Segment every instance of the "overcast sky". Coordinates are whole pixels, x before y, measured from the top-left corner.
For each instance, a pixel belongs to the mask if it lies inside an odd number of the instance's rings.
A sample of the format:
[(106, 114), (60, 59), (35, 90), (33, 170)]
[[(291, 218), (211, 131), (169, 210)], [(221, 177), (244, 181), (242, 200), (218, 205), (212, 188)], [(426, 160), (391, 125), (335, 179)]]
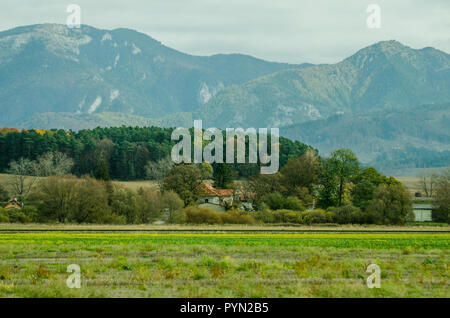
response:
[[(334, 63), (352, 54), (359, 49), (378, 41), (394, 39), (414, 48), (432, 46), (450, 53), (450, 0), (327, 0), (149, 0), (94, 0), (74, 0), (70, 1), (52, 0), (0, 0), (0, 31), (18, 26), (40, 23), (66, 23), (67, 15), (66, 10), (68, 4), (75, 3), (81, 6), (81, 23), (104, 29), (111, 29), (121, 27), (131, 28), (149, 35), (168, 46), (187, 53), (199, 55), (209, 55), (219, 53), (244, 53), (268, 60), (295, 63), (309, 62), (316, 63)], [(365, 9), (373, 2), (381, 7), (381, 29), (369, 29), (366, 24), (368, 14)]]

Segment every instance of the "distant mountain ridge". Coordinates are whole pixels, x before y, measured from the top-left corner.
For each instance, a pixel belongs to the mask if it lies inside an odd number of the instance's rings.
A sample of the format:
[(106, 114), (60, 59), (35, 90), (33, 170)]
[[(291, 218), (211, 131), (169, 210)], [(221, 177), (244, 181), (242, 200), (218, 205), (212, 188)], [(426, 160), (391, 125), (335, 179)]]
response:
[(326, 118), (338, 114), (353, 114), (358, 113), (367, 114), (373, 111), (387, 111), (403, 110), (423, 104), (450, 102), (450, 54), (431, 48), (414, 50), (396, 41), (387, 41), (377, 43), (361, 50), (339, 63), (330, 65), (319, 65), (301, 69), (280, 71), (221, 91), (198, 111), (197, 115), (204, 114), (212, 126), (232, 125), (230, 126), (248, 125), (283, 126)]
[[(0, 126), (32, 128), (62, 128), (75, 130), (100, 126), (192, 126), (192, 119), (203, 119), (203, 127), (279, 127), (282, 135), (311, 144), (324, 154), (341, 147), (350, 147), (363, 161), (387, 169), (389, 162), (379, 163), (385, 159), (409, 167), (446, 163), (450, 151), (449, 130), (450, 104), (450, 55), (434, 48), (413, 49), (396, 41), (382, 41), (362, 49), (339, 63), (323, 65), (274, 63), (239, 54), (220, 54), (206, 57), (188, 55), (165, 46), (147, 35), (128, 29), (102, 30), (87, 26), (77, 29), (68, 29), (65, 25), (45, 24), (20, 27), (0, 33)], [(401, 156), (409, 159), (402, 163)]]
[(221, 90), (231, 85), (240, 84), (257, 77), (283, 69), (308, 66), (268, 62), (241, 54), (222, 54), (205, 57), (188, 55), (169, 48), (148, 36), (128, 29), (102, 30), (83, 25), (80, 29), (69, 29), (65, 25), (51, 24), (43, 24), (16, 28), (8, 31), (0, 32), (0, 110), (2, 114), (0, 125), (20, 125), (35, 114), (50, 113), (94, 114), (104, 112), (114, 112), (153, 118), (172, 114), (178, 112), (190, 112), (196, 110)]
[[(423, 148), (423, 155), (427, 153), (426, 149), (442, 152), (450, 149), (450, 103), (422, 105), (410, 109), (385, 112), (380, 111), (369, 114), (342, 114), (331, 116), (325, 119), (301, 123), (281, 128), (282, 135), (291, 138), (298, 139), (319, 148), (324, 153), (329, 153), (338, 148), (349, 148), (358, 153), (361, 160), (365, 162), (370, 162), (375, 165), (388, 157), (390, 152), (405, 148)], [(415, 163), (423, 168), (432, 163), (419, 162)]]

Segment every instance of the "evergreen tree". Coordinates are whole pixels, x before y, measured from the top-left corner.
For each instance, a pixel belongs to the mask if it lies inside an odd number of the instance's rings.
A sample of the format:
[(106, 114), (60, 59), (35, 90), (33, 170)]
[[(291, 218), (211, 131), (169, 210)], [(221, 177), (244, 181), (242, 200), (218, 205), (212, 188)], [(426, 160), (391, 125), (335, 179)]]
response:
[(229, 164), (223, 163), (219, 163), (215, 165), (213, 174), (214, 186), (218, 188), (225, 188), (230, 185), (233, 181), (233, 175), (231, 170), (228, 165)]
[(110, 179), (108, 168), (108, 167), (105, 160), (102, 158), (99, 163), (99, 165), (95, 173), (95, 178), (99, 180), (109, 181)]

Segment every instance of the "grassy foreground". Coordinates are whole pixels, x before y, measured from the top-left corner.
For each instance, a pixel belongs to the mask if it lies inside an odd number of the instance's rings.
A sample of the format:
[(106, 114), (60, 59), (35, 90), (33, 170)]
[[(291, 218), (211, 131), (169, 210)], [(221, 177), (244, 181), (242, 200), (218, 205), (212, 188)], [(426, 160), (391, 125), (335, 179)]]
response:
[(25, 224), (15, 223), (4, 223), (0, 224), (0, 230), (50, 230), (55, 231), (74, 230), (81, 231), (86, 230), (93, 231), (98, 230), (119, 231), (123, 230), (132, 231), (143, 231), (174, 230), (185, 231), (200, 230), (215, 231), (238, 230), (244, 232), (248, 230), (271, 231), (271, 230), (280, 231), (308, 231), (321, 230), (345, 232), (346, 231), (394, 231), (400, 233), (406, 231), (415, 231), (419, 232), (423, 231), (446, 232), (450, 232), (450, 227), (448, 224), (440, 223), (422, 222), (424, 223), (414, 222), (403, 226), (387, 225), (359, 225), (347, 224), (343, 225), (333, 224), (315, 224), (311, 225), (289, 224), (255, 224), (251, 225), (235, 224), (216, 224), (212, 225), (204, 224), (163, 224), (159, 225), (153, 224), (135, 224), (123, 225), (101, 224), (45, 224), (29, 223)]
[[(81, 233), (18, 233), (14, 234), (0, 234), (0, 297), (7, 297), (450, 297), (449, 247), (450, 234), (204, 234), (127, 234)], [(367, 266), (373, 263), (381, 267), (381, 288), (370, 289), (366, 286)], [(66, 286), (66, 281), (70, 274), (66, 272), (69, 264), (81, 265), (81, 289), (71, 289)]]

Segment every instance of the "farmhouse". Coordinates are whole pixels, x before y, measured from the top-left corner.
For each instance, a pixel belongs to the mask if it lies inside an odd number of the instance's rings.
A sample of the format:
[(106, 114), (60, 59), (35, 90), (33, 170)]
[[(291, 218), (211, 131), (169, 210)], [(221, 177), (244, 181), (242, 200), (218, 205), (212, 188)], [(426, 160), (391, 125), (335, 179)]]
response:
[(5, 207), (5, 209), (22, 209), (23, 205), (15, 198), (14, 198), (12, 199), (11, 199)]
[(233, 203), (233, 196), (234, 192), (233, 189), (217, 189), (212, 186), (208, 184), (203, 184), (199, 186), (199, 206), (204, 206), (212, 209), (219, 212), (224, 212), (227, 206), (231, 207)]

